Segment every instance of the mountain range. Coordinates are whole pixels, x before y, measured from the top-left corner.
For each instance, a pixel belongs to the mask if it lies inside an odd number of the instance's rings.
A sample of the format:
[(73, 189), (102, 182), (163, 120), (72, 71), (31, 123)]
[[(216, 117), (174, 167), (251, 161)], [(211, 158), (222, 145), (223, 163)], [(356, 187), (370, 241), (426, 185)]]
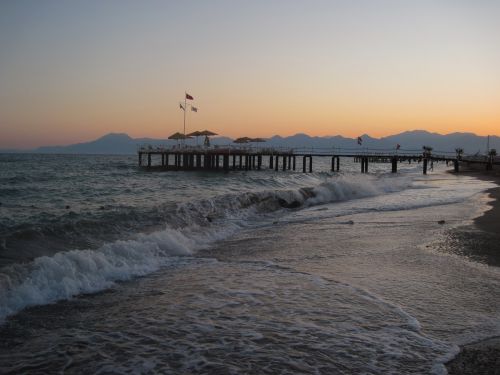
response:
[[(487, 146), (487, 137), (476, 135), (472, 133), (453, 133), (444, 135), (421, 130), (415, 130), (380, 138), (373, 138), (366, 134), (362, 136), (362, 148), (393, 150), (399, 144), (402, 150), (421, 150), (423, 145), (432, 147), (437, 152), (452, 152), (457, 148), (462, 148), (466, 154), (485, 153)], [(123, 133), (111, 133), (92, 141), (62, 146), (45, 146), (28, 150), (0, 150), (0, 152), (46, 153), (69, 154), (134, 154), (139, 146), (146, 145), (165, 145), (170, 146), (175, 145), (176, 141), (165, 139), (141, 138), (133, 138)], [(265, 145), (271, 147), (316, 148), (325, 148), (360, 149), (356, 138), (347, 138), (339, 135), (335, 136), (314, 137), (304, 134), (297, 134), (292, 136), (284, 137), (277, 135), (266, 139)], [(231, 144), (233, 139), (219, 136), (211, 138), (211, 144), (216, 145), (224, 145)], [(500, 136), (490, 136), (490, 148), (500, 149)], [(187, 140), (187, 144), (202, 144), (203, 136), (198, 139)]]

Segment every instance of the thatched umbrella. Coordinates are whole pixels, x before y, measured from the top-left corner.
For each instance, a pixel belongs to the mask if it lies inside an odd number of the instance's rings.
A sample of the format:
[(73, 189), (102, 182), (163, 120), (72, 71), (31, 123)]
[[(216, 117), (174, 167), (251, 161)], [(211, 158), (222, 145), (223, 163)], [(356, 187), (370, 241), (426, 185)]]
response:
[(168, 139), (177, 140), (187, 139), (191, 138), (190, 136), (182, 134), (182, 133), (177, 132), (168, 137)]
[(248, 143), (252, 141), (252, 139), (248, 137), (242, 137), (238, 138), (234, 140), (233, 139), (233, 143), (243, 144)]
[(168, 139), (177, 140), (177, 142), (178, 144), (180, 139), (181, 140), (190, 139), (191, 137), (178, 132), (175, 133), (168, 137)]
[(266, 142), (266, 139), (260, 138), (253, 138), (248, 142), (253, 142), (257, 143)]
[(205, 136), (205, 138), (204, 145), (208, 147), (210, 145), (209, 138), (207, 137), (212, 136), (218, 135), (218, 134), (209, 130), (202, 130), (204, 131), (200, 131), (199, 134), (201, 136)]
[(218, 135), (218, 134), (208, 130), (204, 130), (199, 132), (199, 136), (213, 136)]
[(197, 131), (187, 134), (187, 136), (194, 137), (196, 138), (196, 145), (198, 145), (198, 137), (202, 135), (200, 131)]

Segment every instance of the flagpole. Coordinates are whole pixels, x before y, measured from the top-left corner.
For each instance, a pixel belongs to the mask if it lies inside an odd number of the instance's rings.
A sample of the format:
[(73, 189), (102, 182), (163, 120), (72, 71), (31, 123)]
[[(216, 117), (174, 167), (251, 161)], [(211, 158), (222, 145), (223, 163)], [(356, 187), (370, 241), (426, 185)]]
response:
[[(185, 131), (186, 127), (186, 112), (187, 104), (186, 91), (185, 93), (185, 97), (184, 114), (184, 128), (183, 132), (184, 136), (185, 137), (186, 133)], [(185, 138), (184, 138), (183, 142), (184, 141), (185, 143)]]

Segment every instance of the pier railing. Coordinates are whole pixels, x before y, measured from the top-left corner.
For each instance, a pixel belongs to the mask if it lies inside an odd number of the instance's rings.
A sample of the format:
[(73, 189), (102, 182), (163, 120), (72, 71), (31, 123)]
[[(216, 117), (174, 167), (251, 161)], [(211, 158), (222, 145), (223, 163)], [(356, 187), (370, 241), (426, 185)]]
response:
[[(402, 156), (407, 157), (409, 156), (418, 157), (422, 155), (422, 149), (387, 149), (360, 147), (347, 148), (331, 147), (295, 147), (273, 146), (255, 146), (246, 144), (242, 145), (226, 144), (228, 145), (213, 145), (208, 147), (204, 146), (179, 145), (175, 146), (157, 145), (158, 146), (144, 145), (138, 146), (137, 151), (144, 153), (206, 153), (229, 152), (259, 154), (286, 154), (324, 156), (361, 156), (365, 155), (372, 156)], [(432, 152), (432, 158), (448, 159), (452, 159), (456, 157), (455, 152), (441, 151)]]
[[(297, 158), (302, 158), (302, 172), (313, 171), (313, 158), (320, 157), (331, 157), (331, 171), (340, 171), (340, 158), (353, 158), (355, 162), (361, 164), (361, 173), (367, 173), (369, 163), (390, 163), (392, 167), (392, 173), (397, 173), (398, 163), (405, 162), (422, 162), (423, 174), (427, 174), (428, 164), (432, 170), (433, 161), (453, 162), (455, 171), (458, 171), (458, 160), (455, 154), (442, 152), (432, 154), (428, 151), (416, 150), (373, 149), (369, 148), (305, 147), (256, 146), (248, 144), (238, 145), (232, 145), (195, 146), (179, 145), (175, 146), (149, 145), (138, 147), (139, 166), (144, 166), (143, 161), (145, 156), (147, 169), (174, 170), (221, 170), (227, 172), (231, 170), (258, 170), (266, 168), (276, 170), (297, 170)], [(153, 161), (153, 155), (157, 161), (161, 156), (161, 163)]]

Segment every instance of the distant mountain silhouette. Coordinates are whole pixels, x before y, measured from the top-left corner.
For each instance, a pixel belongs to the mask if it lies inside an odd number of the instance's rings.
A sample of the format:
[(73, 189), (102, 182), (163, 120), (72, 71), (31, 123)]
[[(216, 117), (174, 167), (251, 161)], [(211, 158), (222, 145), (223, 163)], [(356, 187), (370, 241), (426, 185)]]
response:
[[(363, 144), (359, 146), (356, 138), (347, 138), (339, 135), (335, 136), (313, 137), (301, 133), (286, 137), (282, 137), (277, 135), (267, 139), (267, 142), (259, 145), (301, 148), (339, 148), (346, 149), (353, 148), (359, 150), (363, 148), (394, 150), (397, 144), (401, 145), (401, 149), (421, 151), (423, 145), (433, 147), (434, 151), (452, 152), (458, 147), (463, 148), (466, 154), (472, 154), (486, 151), (487, 137), (483, 136), (478, 136), (472, 133), (453, 133), (445, 135), (419, 130), (415, 130), (380, 138), (373, 138), (366, 134), (362, 136)], [(0, 150), (0, 152), (58, 153), (63, 154), (132, 154), (136, 152), (138, 146), (149, 144), (153, 146), (158, 145), (175, 145), (176, 141), (165, 139), (139, 138), (132, 138), (124, 133), (110, 133), (93, 141), (63, 146), (45, 146), (30, 150)], [(211, 137), (211, 143), (215, 145), (230, 145), (233, 139), (225, 137)], [(493, 135), (490, 139), (490, 148), (495, 148), (500, 151), (500, 137)], [(188, 145), (203, 144), (203, 136), (198, 139), (187, 140)]]

